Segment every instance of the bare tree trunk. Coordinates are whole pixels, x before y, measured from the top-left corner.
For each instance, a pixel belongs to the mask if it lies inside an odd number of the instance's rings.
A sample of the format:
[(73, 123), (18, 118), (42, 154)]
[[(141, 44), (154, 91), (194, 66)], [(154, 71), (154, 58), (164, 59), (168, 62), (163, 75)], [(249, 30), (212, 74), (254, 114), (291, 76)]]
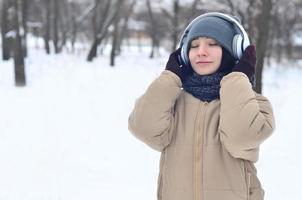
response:
[(147, 0), (147, 4), (148, 12), (151, 22), (151, 29), (150, 27), (152, 42), (152, 47), (151, 52), (149, 57), (152, 58), (154, 57), (154, 53), (156, 45), (156, 33), (157, 29), (156, 28), (155, 21), (152, 9), (150, 0)]
[[(110, 58), (110, 66), (114, 66), (115, 64), (115, 58), (117, 49), (117, 45), (119, 36), (119, 29), (120, 15), (118, 11), (114, 20), (114, 26), (112, 42), (112, 46)], [(123, 0), (119, 0), (119, 2), (117, 3), (121, 4), (117, 6), (119, 7), (120, 9), (123, 3)]]
[(256, 28), (257, 30), (255, 19), (257, 18), (254, 15), (256, 7), (256, 1), (254, 0), (248, 0), (249, 4), (247, 10), (248, 22), (247, 20), (248, 26), (248, 30), (247, 30), (249, 37), (251, 43), (255, 43), (256, 37)]
[(11, 56), (11, 39), (6, 37), (6, 35), (9, 30), (9, 25), (8, 12), (9, 4), (7, 0), (3, 0), (2, 2), (1, 19), (1, 24), (2, 42), (2, 59), (5, 60), (9, 60)]
[(264, 64), (264, 60), (266, 55), (267, 47), (267, 43), (269, 35), (271, 16), (272, 4), (272, 0), (263, 0), (262, 3), (262, 7), (260, 13), (257, 18), (257, 24), (258, 34), (256, 42), (257, 52), (257, 56), (258, 60), (256, 68), (256, 82), (255, 91), (259, 93), (263, 92), (262, 91), (262, 73)]
[(24, 32), (24, 34), (22, 36), (22, 40), (24, 51), (23, 49), (24, 55), (24, 57), (27, 57), (27, 26), (28, 10), (28, 0), (22, 0), (22, 25)]
[(112, 38), (112, 46), (110, 56), (110, 66), (114, 66), (115, 64), (115, 59), (116, 49), (117, 43), (119, 32), (119, 15), (115, 18), (114, 23), (114, 28)]
[(127, 12), (126, 11), (126, 16), (124, 18), (124, 23), (120, 33), (120, 36), (118, 42), (117, 49), (118, 47), (118, 51), (119, 53), (121, 52), (121, 48), (122, 42), (127, 32), (128, 23), (130, 16), (133, 12), (133, 9), (137, 1), (138, 0), (133, 0)]
[[(71, 35), (72, 33), (71, 39), (72, 51), (74, 54), (75, 48), (75, 44), (77, 36), (77, 27), (76, 16), (75, 12), (71, 12), (71, 28), (72, 32)], [(74, 2), (71, 2), (71, 9), (74, 10), (75, 10), (75, 6), (76, 7)]]
[(97, 28), (98, 30), (97, 25), (98, 9), (100, 1), (101, 0), (95, 0), (94, 3), (95, 1), (94, 5), (95, 4), (94, 6), (92, 20), (92, 25), (93, 35), (95, 39), (97, 36)]
[(47, 54), (50, 54), (50, 47), (49, 43), (50, 37), (51, 18), (51, 2), (50, 0), (46, 0), (46, 19), (45, 26), (44, 43), (45, 49)]
[(77, 12), (73, 12), (76, 10), (76, 3), (74, 2), (70, 2), (71, 5), (70, 6), (72, 11), (71, 14), (71, 20), (70, 20), (72, 25), (71, 26), (71, 32), (70, 30), (71, 37), (72, 51), (73, 53), (75, 49), (75, 43), (77, 39), (77, 36), (79, 28), (81, 25), (85, 20), (89, 15), (90, 17), (90, 12), (95, 10), (95, 6), (93, 6), (89, 5), (84, 11), (82, 15), (78, 16), (77, 17)]
[(20, 26), (22, 26), (22, 0), (15, 0), (13, 1), (14, 11), (14, 18), (13, 23), (14, 29), (16, 34), (14, 40), (14, 55), (15, 75), (15, 82), (16, 86), (25, 86), (26, 84), (25, 72), (24, 55), (22, 43), (22, 36), (20, 32)]
[(97, 47), (102, 40), (100, 39), (95, 39), (93, 43), (91, 48), (90, 49), (87, 59), (87, 61), (92, 61), (94, 57), (95, 59), (97, 52)]
[[(92, 20), (93, 24), (92, 26), (93, 28), (94, 36), (94, 40), (87, 57), (87, 61), (92, 61), (97, 55), (97, 48), (98, 46), (101, 42), (104, 37), (105, 39), (105, 35), (100, 36), (97, 34), (101, 34), (100, 32), (104, 30), (106, 30), (103, 32), (107, 33), (108, 30), (104, 29), (106, 18), (110, 9), (111, 1), (109, 0), (107, 0), (103, 14), (101, 20), (100, 24), (97, 28), (98, 19), (97, 21), (97, 14), (98, 10), (97, 9), (99, 4), (99, 0), (95, 0), (95, 8)], [(108, 25), (107, 29), (109, 26), (109, 24), (106, 25)]]
[(123, 0), (118, 0), (120, 1), (116, 2), (115, 7), (112, 9), (110, 9), (110, 0), (108, 0), (103, 13), (102, 17), (100, 21), (100, 26), (98, 27), (97, 36), (94, 40), (91, 48), (87, 57), (87, 61), (91, 61), (96, 57), (97, 49), (98, 46), (106, 36), (107, 35), (109, 26), (113, 23), (120, 9), (123, 2)]
[[(97, 21), (98, 14), (97, 16), (98, 11), (98, 7), (99, 7), (100, 0), (95, 0), (95, 6), (93, 11), (92, 24), (94, 40), (94, 42), (90, 50), (88, 57), (88, 61), (92, 61), (93, 58), (97, 56), (97, 48), (101, 40), (97, 40), (98, 34), (98, 29), (99, 29), (97, 25), (98, 25), (98, 19)], [(108, 10), (105, 11), (108, 11), (109, 9), (110, 5), (110, 1), (108, 0), (107, 3), (106, 8), (108, 8)]]
[(62, 52), (63, 49), (66, 45), (68, 39), (70, 39), (69, 36), (70, 28), (72, 21), (71, 23), (70, 17), (71, 15), (69, 11), (68, 4), (67, 6), (68, 2), (65, 0), (61, 0), (60, 3), (60, 9), (58, 13), (59, 13), (58, 24), (59, 24), (60, 36), (58, 44), (58, 52)]
[(173, 22), (172, 26), (173, 30), (172, 35), (172, 39), (173, 43), (172, 50), (173, 51), (177, 48), (178, 40), (179, 24), (179, 12), (180, 8), (179, 4), (179, 0), (174, 0), (173, 7), (174, 14), (173, 18)]
[(57, 0), (53, 0), (53, 43), (56, 55), (58, 52), (59, 54), (59, 43), (58, 45), (59, 39), (59, 33), (58, 26), (59, 10), (59, 1)]

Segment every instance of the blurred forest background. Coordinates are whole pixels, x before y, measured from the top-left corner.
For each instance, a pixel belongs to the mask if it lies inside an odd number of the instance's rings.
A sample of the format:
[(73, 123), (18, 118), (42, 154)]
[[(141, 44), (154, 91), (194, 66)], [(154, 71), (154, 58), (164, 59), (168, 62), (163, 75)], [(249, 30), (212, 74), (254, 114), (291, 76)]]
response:
[(10, 59), (14, 59), (15, 79), (16, 86), (26, 86), (25, 64), (24, 60), (28, 54), (27, 39), (29, 35), (37, 39), (43, 39), (45, 54), (60, 54), (63, 50), (72, 53), (81, 48), (81, 44), (87, 44), (85, 50), (87, 62), (91, 61), (98, 56), (102, 56), (104, 47), (110, 45), (111, 49), (110, 58), (110, 65), (115, 66), (115, 57), (123, 54), (123, 46), (136, 44), (139, 48), (144, 45), (151, 45), (150, 59), (157, 57), (159, 53), (159, 49), (163, 48), (170, 52), (177, 48), (182, 32), (190, 21), (198, 15), (211, 11), (222, 12), (238, 16), (249, 34), (252, 43), (256, 44), (258, 61), (256, 72), (256, 91), (261, 92), (262, 88), (262, 74), (263, 66), (269, 63), (272, 58), (278, 61), (285, 60), (294, 60), (301, 59), (302, 51), (302, 0), (181, 0), (71, 0), (0, 0), (1, 34), (2, 58), (5, 62)]

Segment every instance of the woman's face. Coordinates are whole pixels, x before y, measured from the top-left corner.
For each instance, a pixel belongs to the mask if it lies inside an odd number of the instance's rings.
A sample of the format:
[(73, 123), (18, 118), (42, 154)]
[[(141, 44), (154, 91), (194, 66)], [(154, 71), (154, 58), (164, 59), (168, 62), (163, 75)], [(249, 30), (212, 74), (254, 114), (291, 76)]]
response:
[(194, 71), (200, 75), (208, 75), (213, 73), (216, 72), (219, 67), (221, 63), (222, 55), (222, 47), (213, 39), (205, 37), (200, 37), (196, 39), (194, 39), (191, 43), (189, 53), (189, 59), (192, 67)]

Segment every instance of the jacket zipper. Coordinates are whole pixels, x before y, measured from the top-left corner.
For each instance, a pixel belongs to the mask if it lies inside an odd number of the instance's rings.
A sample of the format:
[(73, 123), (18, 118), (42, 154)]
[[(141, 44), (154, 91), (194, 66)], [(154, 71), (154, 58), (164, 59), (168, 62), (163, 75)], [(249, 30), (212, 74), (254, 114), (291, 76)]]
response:
[(204, 126), (204, 115), (207, 103), (204, 103), (203, 105), (202, 101), (199, 106), (199, 107), (197, 115), (195, 130), (195, 153), (194, 158), (195, 172), (195, 200), (201, 200), (202, 180), (202, 138)]

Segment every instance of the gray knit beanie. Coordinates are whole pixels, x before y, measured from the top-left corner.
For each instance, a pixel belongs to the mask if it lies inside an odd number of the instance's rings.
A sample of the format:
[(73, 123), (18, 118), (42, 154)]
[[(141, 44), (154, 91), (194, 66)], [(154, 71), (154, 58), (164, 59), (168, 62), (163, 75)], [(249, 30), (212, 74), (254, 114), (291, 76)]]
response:
[(233, 25), (229, 22), (219, 17), (208, 16), (208, 17), (201, 18), (201, 19), (193, 23), (191, 29), (188, 34), (186, 42), (184, 44), (185, 52), (188, 54), (192, 40), (193, 40), (199, 37), (208, 37), (214, 39), (219, 45), (223, 47), (232, 55), (233, 55), (233, 50), (232, 52), (233, 46), (233, 38), (236, 34), (237, 32), (235, 29), (234, 25)]

